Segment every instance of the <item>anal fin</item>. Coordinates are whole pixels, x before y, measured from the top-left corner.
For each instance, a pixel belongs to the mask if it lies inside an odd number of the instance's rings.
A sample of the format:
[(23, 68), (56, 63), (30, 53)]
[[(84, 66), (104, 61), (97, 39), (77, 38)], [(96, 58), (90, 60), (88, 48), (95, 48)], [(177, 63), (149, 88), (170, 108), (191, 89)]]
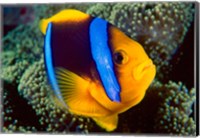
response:
[(117, 128), (118, 120), (118, 115), (116, 114), (112, 114), (112, 115), (101, 117), (94, 117), (92, 118), (97, 124), (103, 128), (105, 128), (107, 132), (108, 131), (112, 131)]

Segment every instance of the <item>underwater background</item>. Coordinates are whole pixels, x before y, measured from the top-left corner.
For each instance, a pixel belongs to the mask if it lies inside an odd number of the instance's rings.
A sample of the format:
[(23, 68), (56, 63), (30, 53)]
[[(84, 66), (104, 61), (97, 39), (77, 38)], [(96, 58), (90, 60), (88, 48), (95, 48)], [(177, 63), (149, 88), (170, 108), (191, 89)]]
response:
[[(41, 5), (11, 5), (2, 7), (3, 15), (2, 50), (0, 55), (1, 61), (0, 77), (2, 81), (2, 88), (0, 88), (3, 99), (2, 110), (3, 112), (2, 117), (3, 119), (2, 132), (7, 133), (73, 133), (85, 133), (122, 134), (141, 135), (145, 134), (162, 135), (196, 135), (195, 111), (194, 104), (196, 100), (196, 91), (194, 85), (194, 27), (195, 3), (189, 2), (166, 2), (152, 3), (138, 2), (136, 3), (84, 3), (74, 4), (70, 3)], [(44, 18), (48, 18), (60, 11), (69, 8), (77, 9), (94, 16), (103, 18), (116, 26), (127, 35), (141, 44), (156, 66), (157, 72), (155, 79), (148, 89), (144, 98), (140, 103), (127, 111), (119, 115), (119, 120), (117, 129), (112, 132), (107, 132), (98, 126), (91, 119), (72, 114), (66, 110), (64, 111), (52, 101), (52, 96), (53, 92), (49, 86), (45, 70), (43, 54), (43, 45), (44, 37), (39, 29), (39, 21)]]

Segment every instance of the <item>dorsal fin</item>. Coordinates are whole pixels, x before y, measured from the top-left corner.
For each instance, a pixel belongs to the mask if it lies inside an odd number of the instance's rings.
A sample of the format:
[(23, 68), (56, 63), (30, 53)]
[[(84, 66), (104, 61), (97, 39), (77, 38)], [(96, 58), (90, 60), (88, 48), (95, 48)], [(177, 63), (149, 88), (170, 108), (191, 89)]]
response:
[(49, 22), (62, 22), (67, 21), (72, 22), (76, 22), (84, 20), (86, 20), (91, 17), (91, 16), (80, 11), (72, 9), (66, 9), (68, 10), (63, 10), (51, 17), (46, 19), (42, 19), (40, 22), (39, 27), (40, 25), (40, 29), (43, 34), (46, 34), (46, 29), (48, 25)]

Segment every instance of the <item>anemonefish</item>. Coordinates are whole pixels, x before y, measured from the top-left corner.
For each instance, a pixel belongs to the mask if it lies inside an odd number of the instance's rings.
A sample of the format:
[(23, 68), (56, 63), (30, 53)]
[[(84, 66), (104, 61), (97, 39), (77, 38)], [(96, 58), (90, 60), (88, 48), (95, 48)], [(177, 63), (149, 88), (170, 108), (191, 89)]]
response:
[(152, 61), (145, 52), (141, 45), (127, 36), (116, 27), (112, 25), (103, 19), (102, 18), (94, 17), (80, 11), (72, 9), (68, 9), (62, 11), (47, 19), (42, 19), (40, 23), (40, 30), (45, 35), (44, 46), (45, 67), (48, 75), (49, 81), (56, 96), (71, 113), (87, 117), (91, 117), (98, 125), (108, 131), (112, 131), (117, 128), (118, 118), (118, 114), (127, 110), (140, 102), (143, 98), (147, 89), (156, 75), (156, 68)]

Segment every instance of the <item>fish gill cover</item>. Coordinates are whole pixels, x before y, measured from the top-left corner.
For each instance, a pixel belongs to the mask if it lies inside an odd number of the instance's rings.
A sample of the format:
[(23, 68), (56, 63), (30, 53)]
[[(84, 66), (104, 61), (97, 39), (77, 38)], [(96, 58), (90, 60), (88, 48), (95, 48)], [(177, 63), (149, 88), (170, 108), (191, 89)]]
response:
[[(149, 133), (157, 135), (161, 134), (180, 135), (196, 135), (196, 124), (194, 118), (195, 113), (193, 108), (196, 98), (196, 91), (194, 87), (193, 75), (194, 58), (193, 60), (194, 46), (193, 37), (194, 31), (194, 15), (195, 7), (194, 3), (169, 2), (155, 3), (138, 3), (115, 3), (79, 4), (45, 5), (39, 5), (19, 7), (14, 9), (11, 7), (3, 7), (4, 15), (10, 14), (9, 18), (4, 18), (4, 32), (1, 59), (2, 64), (0, 74), (3, 84), (3, 89), (0, 89), (3, 94), (3, 122), (2, 131), (6, 133), (36, 133), (40, 132), (57, 133), (91, 133), (96, 132), (128, 134), (140, 134)], [(49, 17), (61, 10), (69, 8), (77, 9), (92, 15), (103, 18), (121, 29), (125, 34), (139, 42), (153, 61), (157, 68), (157, 74), (152, 84), (147, 91), (146, 95), (140, 103), (127, 111), (119, 115), (119, 121), (117, 129), (112, 132), (107, 132), (99, 127), (90, 119), (72, 114), (66, 110), (64, 111), (52, 101), (52, 90), (48, 84), (44, 65), (43, 50), (43, 36), (39, 29), (38, 24), (40, 19)], [(13, 20), (16, 20), (16, 16), (22, 17), (13, 24)], [(183, 63), (190, 66), (183, 68)], [(185, 73), (183, 78), (181, 73)], [(20, 10), (19, 13), (14, 11)], [(14, 29), (8, 29), (9, 27)]]

